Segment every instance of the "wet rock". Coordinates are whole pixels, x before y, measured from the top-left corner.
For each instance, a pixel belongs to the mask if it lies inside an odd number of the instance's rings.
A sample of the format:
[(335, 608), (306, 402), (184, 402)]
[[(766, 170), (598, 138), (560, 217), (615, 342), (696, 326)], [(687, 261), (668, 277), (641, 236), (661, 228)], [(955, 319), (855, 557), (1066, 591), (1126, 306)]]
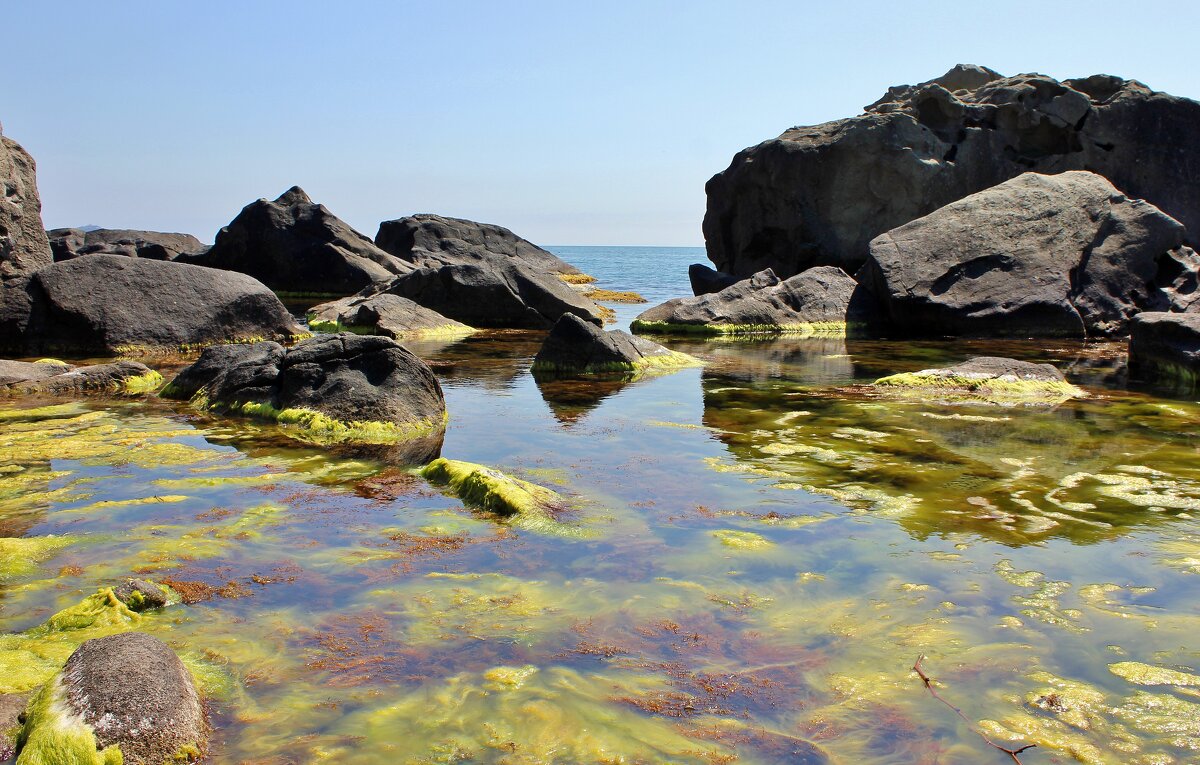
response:
[(372, 283), (412, 270), (412, 266), (380, 249), (370, 239), (343, 222), (322, 205), (315, 204), (300, 187), (293, 187), (272, 202), (262, 198), (246, 206), (230, 224), (220, 230), (211, 250), (191, 261), (199, 265), (241, 272), (254, 277), (275, 291), (303, 295), (348, 296)]
[(47, 231), (49, 242), (55, 262), (76, 258), (83, 255), (106, 254), (145, 258), (155, 260), (170, 260), (195, 258), (207, 251), (208, 247), (189, 234), (129, 230), (103, 229), (86, 230), (67, 228)]
[[(17, 379), (17, 369), (8, 377), (0, 376), (0, 389), (11, 392), (40, 393), (55, 395), (78, 395), (92, 393), (103, 393), (137, 395), (154, 391), (162, 384), (162, 378), (159, 373), (138, 362), (122, 361), (113, 363), (80, 367), (59, 366), (53, 363), (42, 362), (24, 365), (22, 369), (32, 369), (33, 376)], [(10, 368), (22, 362), (0, 362), (0, 375), (6, 367)], [(44, 370), (57, 370), (58, 374), (42, 375)]]
[(599, 325), (605, 316), (605, 309), (574, 290), (555, 275), (534, 269), (512, 260), (503, 261), (489, 259), (474, 263), (454, 263), (437, 267), (422, 267), (364, 291), (361, 295), (386, 294), (398, 295), (455, 320), (474, 327), (548, 329), (565, 313), (572, 313)]
[(23, 383), (31, 383), (60, 375), (75, 368), (63, 362), (28, 362), (9, 360), (0, 360), (0, 387)]
[(708, 206), (703, 225), (709, 257), (718, 269), (744, 278), (769, 266), (783, 278), (817, 265), (837, 265), (852, 273), (866, 260), (869, 242), (877, 236), (962, 198), (1031, 171), (1047, 173), (1086, 169), (1102, 175), (1131, 197), (1145, 199), (1195, 232), (1200, 232), (1200, 186), (1196, 175), (1200, 162), (1200, 103), (1152, 91), (1140, 82), (1102, 75), (1060, 82), (1044, 75), (1028, 74), (1006, 77), (981, 67), (959, 66), (942, 77), (918, 85), (893, 88), (862, 115), (810, 127), (797, 127), (736, 155), (728, 168), (707, 183)]
[(731, 275), (723, 273), (702, 264), (691, 264), (688, 271), (691, 287), (695, 296), (699, 296), (718, 292), (736, 283), (739, 279)]
[(161, 394), (168, 398), (189, 399), (200, 406), (222, 412), (254, 416), (280, 422), (289, 435), (311, 443), (382, 446), (391, 458), (416, 463), (427, 462), (439, 453), (446, 423), (446, 410), (442, 390), (428, 365), (390, 338), (346, 333), (313, 337), (287, 350), (275, 343), (213, 346), (205, 350), (195, 364), (183, 370)]
[(605, 373), (636, 374), (652, 371), (667, 371), (692, 366), (698, 366), (700, 362), (693, 357), (672, 351), (658, 344), (619, 330), (607, 331), (572, 314), (565, 314), (555, 324), (535, 358), (532, 367), (533, 374), (550, 375), (601, 374)]
[(43, 687), (31, 703), (18, 742), (18, 764), (81, 763), (144, 765), (200, 760), (206, 745), (209, 730), (192, 677), (171, 649), (161, 641), (144, 633), (130, 632), (86, 641), (69, 657), (61, 673)]
[(153, 582), (140, 579), (128, 579), (123, 583), (113, 589), (114, 595), (118, 599), (133, 611), (138, 612), (151, 609), (164, 607), (168, 604), (169, 592), (163, 587)]
[(262, 284), (246, 275), (191, 265), (109, 255), (92, 255), (50, 265), (34, 274), (29, 290), (34, 299), (23, 348), (30, 353), (63, 351), (114, 354), (167, 349), (256, 338), (284, 339), (302, 331), (275, 295)]
[(414, 337), (447, 336), (461, 336), (473, 332), (472, 328), (399, 296), (384, 293), (370, 296), (354, 296), (319, 305), (309, 310), (307, 317), (311, 328), (316, 331), (329, 332), (349, 331), (361, 334), (381, 335), (395, 339)]
[(1049, 364), (1040, 364), (999, 357), (976, 357), (956, 365), (888, 376), (875, 381), (874, 385), (881, 392), (924, 400), (1009, 405), (1032, 404), (1056, 404), (1074, 398), (1085, 397), (1085, 392), (1069, 383), (1058, 369)]
[(377, 246), (400, 259), (419, 267), (438, 267), (446, 265), (512, 261), (541, 272), (556, 274), (580, 274), (579, 270), (546, 250), (500, 226), (430, 214), (420, 214), (381, 223), (374, 242)]
[(1135, 316), (1130, 326), (1129, 363), (1132, 377), (1147, 382), (1163, 383), (1189, 391), (1197, 389), (1200, 378), (1200, 311), (1185, 314), (1169, 313), (1145, 313)]
[(1075, 171), (1051, 176), (1029, 173), (958, 201), (875, 238), (870, 245), (870, 258), (857, 278), (879, 299), (891, 327), (910, 334), (998, 336), (1100, 336), (1124, 334), (1131, 316), (1141, 311), (1183, 311), (1200, 297), (1197, 287), (1200, 257), (1184, 244), (1184, 226), (1149, 203), (1128, 198), (1098, 174)]
[(820, 267), (782, 280), (769, 268), (716, 293), (672, 300), (643, 312), (632, 324), (633, 331), (716, 335), (727, 334), (812, 334), (818, 332), (835, 332), (843, 334), (851, 327), (870, 321), (873, 309), (870, 296), (865, 294), (854, 280), (838, 268)]

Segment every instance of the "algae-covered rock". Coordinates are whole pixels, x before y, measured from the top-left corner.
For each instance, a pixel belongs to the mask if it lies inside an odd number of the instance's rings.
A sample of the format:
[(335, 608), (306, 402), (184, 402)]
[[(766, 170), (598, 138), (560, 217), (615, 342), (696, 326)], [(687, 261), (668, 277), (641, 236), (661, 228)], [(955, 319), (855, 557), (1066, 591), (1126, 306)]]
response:
[(532, 370), (535, 374), (563, 376), (577, 374), (617, 374), (634, 375), (656, 371), (667, 371), (701, 365), (693, 356), (673, 351), (651, 341), (617, 330), (607, 331), (572, 314), (565, 314), (556, 323), (534, 359)]
[(398, 295), (381, 294), (366, 296), (354, 296), (318, 305), (308, 311), (307, 317), (310, 328), (319, 332), (353, 332), (358, 334), (381, 335), (395, 339), (437, 337), (460, 337), (474, 332), (472, 328)]
[(1005, 405), (1036, 404), (1056, 404), (1086, 395), (1082, 390), (1068, 383), (1060, 371), (1048, 364), (1037, 364), (998, 357), (977, 357), (954, 366), (893, 375), (876, 380), (875, 387), (882, 392), (925, 399), (958, 401)]
[(113, 590), (115, 597), (123, 603), (134, 612), (139, 612), (150, 609), (163, 607), (168, 604), (171, 594), (170, 590), (164, 586), (153, 582), (141, 579), (128, 579)]
[(509, 476), (499, 471), (478, 464), (441, 458), (426, 465), (421, 471), (421, 475), (436, 485), (448, 486), (463, 503), (502, 516), (509, 517), (524, 527), (534, 530), (547, 530), (561, 525), (553, 518), (555, 513), (565, 509), (567, 504), (564, 498), (553, 490)]
[(343, 334), (312, 337), (287, 350), (275, 343), (262, 343), (246, 346), (217, 346), (206, 349), (195, 363), (182, 371), (162, 393), (167, 397), (192, 401), (194, 405), (221, 412), (259, 417), (280, 423), (291, 437), (312, 443), (386, 447), (389, 457), (420, 464), (438, 455), (447, 419), (442, 390), (428, 365), (390, 338)]
[[(162, 385), (163, 379), (160, 373), (139, 362), (120, 361), (115, 363), (76, 367), (59, 367), (50, 363), (27, 364), (27, 368), (36, 368), (32, 377), (0, 384), (0, 390), (24, 393), (41, 393), (53, 395), (75, 395), (93, 393), (102, 393), (128, 395), (139, 395), (152, 392)], [(56, 374), (46, 375), (40, 374), (45, 370), (56, 370)], [(10, 365), (21, 362), (4, 362)]]
[(206, 746), (208, 730), (200, 700), (190, 673), (166, 643), (144, 633), (130, 632), (84, 642), (68, 659), (61, 673), (46, 684), (30, 703), (18, 741), (18, 765), (158, 765), (199, 760)]

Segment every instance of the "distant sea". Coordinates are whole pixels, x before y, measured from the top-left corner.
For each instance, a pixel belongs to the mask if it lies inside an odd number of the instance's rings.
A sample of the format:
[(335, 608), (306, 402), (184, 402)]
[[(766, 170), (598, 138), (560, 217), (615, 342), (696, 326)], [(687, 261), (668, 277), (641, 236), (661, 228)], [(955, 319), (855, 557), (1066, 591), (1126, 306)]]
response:
[(635, 291), (647, 299), (649, 303), (634, 305), (611, 305), (617, 310), (618, 326), (625, 328), (634, 317), (646, 309), (672, 298), (692, 296), (687, 270), (692, 263), (709, 264), (704, 247), (650, 247), (628, 246), (616, 247), (594, 246), (546, 246), (545, 248), (582, 271), (596, 277), (598, 288)]

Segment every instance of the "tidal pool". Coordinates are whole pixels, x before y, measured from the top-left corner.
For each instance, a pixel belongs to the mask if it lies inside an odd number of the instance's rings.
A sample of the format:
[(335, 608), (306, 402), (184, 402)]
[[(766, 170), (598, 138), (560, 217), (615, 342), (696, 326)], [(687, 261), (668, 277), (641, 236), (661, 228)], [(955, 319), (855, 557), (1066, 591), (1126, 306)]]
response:
[[(128, 628), (152, 632), (177, 649), (201, 682), (216, 729), (209, 761), (223, 763), (973, 763), (1013, 761), (978, 735), (1014, 749), (1035, 742), (1020, 762), (1181, 763), (1200, 760), (1200, 403), (1125, 390), (1119, 347), (1026, 343), (873, 343), (828, 339), (668, 343), (705, 360), (706, 367), (635, 382), (534, 382), (528, 371), (540, 337), (504, 331), (412, 347), (438, 371), (451, 415), (443, 456), (491, 466), (569, 498), (556, 524), (531, 530), (473, 511), (406, 469), (295, 444), (274, 425), (208, 417), (169, 402), (5, 401), (0, 407), (0, 650), (0, 692), (22, 692), (54, 672), (79, 640)], [(984, 352), (1054, 362), (1091, 395), (1053, 408), (1003, 408), (886, 400), (862, 385), (879, 376), (954, 362)], [(50, 630), (50, 616), (133, 574), (173, 585), (186, 602), (133, 618), (107, 612), (79, 630)], [(969, 726), (931, 696), (912, 668), (919, 654), (940, 695), (962, 709)]]

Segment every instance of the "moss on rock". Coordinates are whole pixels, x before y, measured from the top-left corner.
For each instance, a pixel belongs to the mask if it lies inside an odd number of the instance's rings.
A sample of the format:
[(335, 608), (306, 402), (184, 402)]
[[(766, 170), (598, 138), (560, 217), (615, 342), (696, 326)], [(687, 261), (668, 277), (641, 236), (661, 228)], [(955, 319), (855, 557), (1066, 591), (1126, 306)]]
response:
[(69, 709), (60, 674), (45, 685), (31, 701), (26, 711), (26, 720), (17, 739), (18, 756), (16, 765), (123, 765), (124, 759), (119, 747), (112, 745), (100, 751), (93, 731), (80, 716)]
[[(387, 444), (399, 443), (426, 436), (433, 435), (444, 430), (449, 416), (444, 414), (440, 420), (426, 419), (417, 422), (401, 424), (377, 421), (341, 421), (307, 408), (295, 408), (279, 409), (267, 404), (252, 402), (245, 402), (226, 409), (233, 413), (274, 421), (285, 426), (293, 426), (294, 430), (291, 434), (302, 440), (323, 445), (344, 443)], [(200, 408), (217, 409), (201, 397), (192, 403)]]
[(658, 321), (635, 321), (631, 325), (631, 332), (642, 334), (658, 334), (693, 335), (715, 337), (731, 337), (751, 335), (782, 335), (802, 337), (821, 335), (845, 335), (853, 328), (852, 324), (842, 321), (808, 322), (789, 324), (704, 324)]

